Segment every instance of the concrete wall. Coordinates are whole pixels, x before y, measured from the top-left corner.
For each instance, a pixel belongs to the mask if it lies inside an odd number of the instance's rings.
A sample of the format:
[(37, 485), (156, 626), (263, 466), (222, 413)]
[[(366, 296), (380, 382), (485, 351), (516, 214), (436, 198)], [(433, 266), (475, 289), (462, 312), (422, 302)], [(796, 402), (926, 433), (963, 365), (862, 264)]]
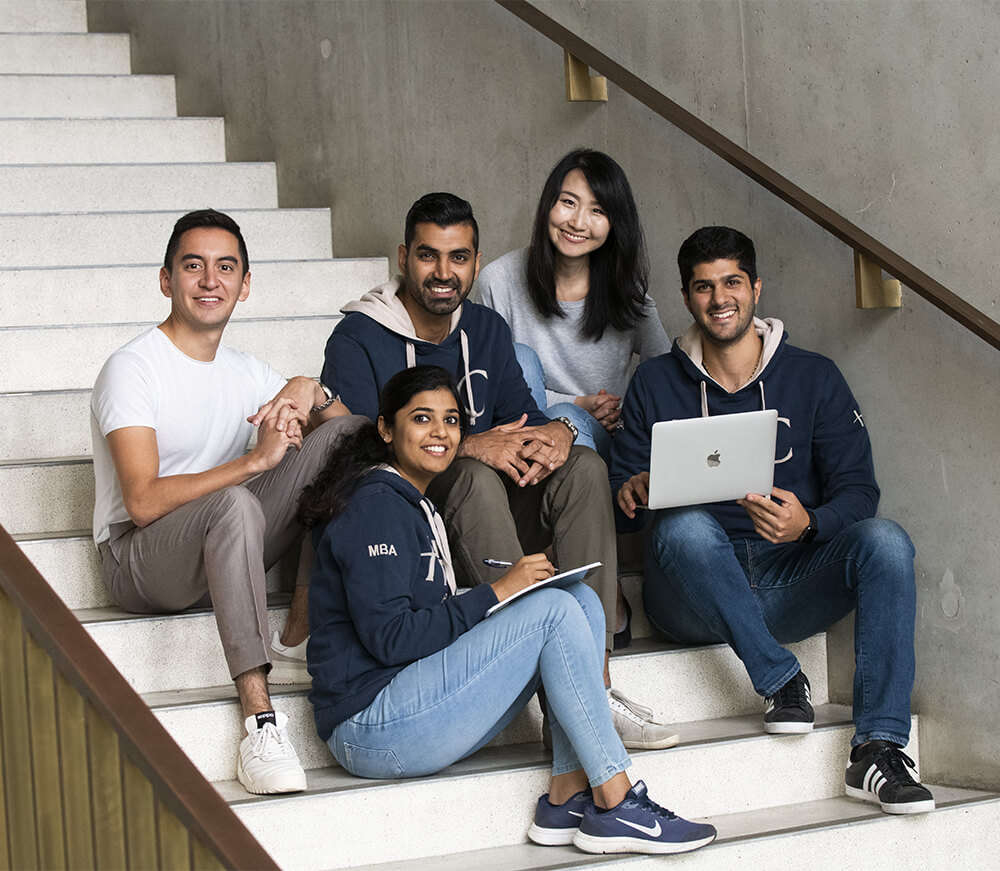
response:
[[(231, 160), (278, 160), (282, 206), (332, 205), (335, 252), (344, 256), (395, 255), (406, 207), (425, 190), (448, 189), (470, 198), (480, 218), (485, 260), (525, 243), (537, 193), (550, 166), (567, 150), (582, 143), (607, 150), (622, 163), (634, 184), (651, 246), (654, 292), (669, 334), (687, 325), (672, 261), (680, 241), (698, 225), (729, 222), (756, 238), (764, 283), (763, 313), (783, 317), (793, 341), (837, 358), (862, 404), (874, 440), (885, 513), (907, 526), (918, 550), (917, 683), (913, 705), (921, 714), (922, 768), (927, 779), (1000, 787), (1000, 749), (988, 725), (1000, 717), (996, 518), (1000, 516), (996, 440), (1000, 425), (1000, 355), (906, 290), (901, 311), (855, 311), (850, 251), (612, 87), (608, 104), (568, 104), (563, 100), (562, 53), (490, 0), (334, 0), (330, 2), (88, 0), (91, 30), (132, 30), (135, 71), (177, 73), (179, 107), (184, 114), (225, 114)], [(997, 237), (1000, 176), (995, 158), (1000, 67), (994, 61), (1000, 5), (988, 2), (866, 2), (591, 0), (553, 0), (537, 4), (992, 316), (998, 318), (992, 266)], [(833, 633), (833, 683), (843, 699), (850, 695), (850, 627)]]

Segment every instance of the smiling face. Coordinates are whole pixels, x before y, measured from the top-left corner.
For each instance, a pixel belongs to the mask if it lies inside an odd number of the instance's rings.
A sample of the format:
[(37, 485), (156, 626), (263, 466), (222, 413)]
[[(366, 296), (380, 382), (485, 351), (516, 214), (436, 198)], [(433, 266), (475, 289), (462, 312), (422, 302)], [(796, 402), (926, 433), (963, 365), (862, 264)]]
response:
[(611, 223), (601, 205), (597, 200), (583, 172), (579, 169), (574, 169), (565, 176), (555, 203), (549, 211), (548, 224), (549, 238), (558, 255), (565, 258), (574, 258), (586, 256), (600, 248), (606, 242), (611, 230)]
[(227, 230), (216, 227), (199, 227), (184, 232), (181, 237), (169, 271), (164, 266), (159, 273), (161, 292), (171, 300), (171, 320), (174, 328), (193, 333), (217, 331), (221, 334), (237, 303), (248, 298), (250, 286), (250, 272), (244, 275), (237, 238)]
[(455, 457), (461, 437), (460, 416), (456, 399), (450, 390), (444, 387), (417, 393), (407, 404), (396, 413), (393, 422), (389, 425), (381, 415), (378, 420), (379, 433), (389, 445), (393, 467), (422, 493), (433, 477), (446, 470)]
[(400, 297), (409, 314), (420, 338), (428, 338), (420, 330), (427, 325), (439, 326), (450, 321), (450, 316), (467, 297), (478, 274), (480, 257), (475, 248), (473, 227), (467, 224), (458, 224), (442, 227), (432, 223), (418, 223), (409, 248), (401, 245), (398, 252), (398, 262), (404, 281)]
[(759, 278), (752, 284), (747, 273), (740, 269), (737, 260), (720, 260), (694, 265), (691, 279), (684, 293), (685, 302), (705, 340), (719, 346), (736, 344), (751, 331), (756, 306), (763, 281)]

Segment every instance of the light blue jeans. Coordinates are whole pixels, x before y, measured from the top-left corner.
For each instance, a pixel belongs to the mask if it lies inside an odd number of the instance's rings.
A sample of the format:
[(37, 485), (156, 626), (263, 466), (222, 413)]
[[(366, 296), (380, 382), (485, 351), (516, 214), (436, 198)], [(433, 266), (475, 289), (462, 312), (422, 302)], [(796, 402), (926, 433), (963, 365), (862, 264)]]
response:
[(514, 342), (516, 357), (535, 403), (551, 420), (565, 415), (576, 426), (579, 432), (575, 444), (589, 447), (595, 450), (607, 464), (610, 464), (610, 455), (612, 442), (611, 435), (589, 412), (572, 402), (561, 402), (547, 407), (544, 370), (536, 352), (530, 346)]
[(584, 769), (592, 786), (604, 783), (631, 763), (613, 725), (602, 677), (605, 637), (603, 608), (595, 592), (578, 582), (564, 589), (537, 590), (479, 623), (446, 648), (411, 664), (396, 675), (367, 708), (337, 726), (327, 743), (340, 765), (355, 775), (372, 778), (404, 778), (432, 774), (479, 750), (511, 722), (542, 684), (546, 691), (553, 747), (553, 775)]
[(744, 663), (756, 691), (765, 696), (775, 693), (800, 669), (796, 657), (780, 644), (798, 641), (822, 631), (855, 609), (855, 665), (853, 715), (856, 731), (852, 745), (879, 738), (906, 746), (910, 727), (910, 701), (915, 669), (913, 637), (915, 616), (914, 548), (904, 529), (888, 519), (869, 519), (848, 526), (827, 543), (773, 544), (763, 540), (730, 540), (713, 516), (695, 507), (658, 511), (650, 535), (643, 588), (645, 609), (653, 625), (674, 642), (701, 643), (725, 641)]

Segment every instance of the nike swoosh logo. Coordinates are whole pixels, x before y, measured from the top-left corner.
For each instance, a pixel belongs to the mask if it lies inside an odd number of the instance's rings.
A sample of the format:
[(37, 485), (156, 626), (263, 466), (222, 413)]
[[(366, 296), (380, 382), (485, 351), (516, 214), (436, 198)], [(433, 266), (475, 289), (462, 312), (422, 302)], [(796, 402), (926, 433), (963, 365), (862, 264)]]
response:
[(568, 811), (569, 815), (576, 817), (582, 818), (584, 814), (576, 812)]
[(616, 818), (617, 821), (638, 831), (654, 838), (659, 837), (662, 831), (660, 824), (657, 820), (656, 824), (652, 827), (649, 827), (619, 818)]

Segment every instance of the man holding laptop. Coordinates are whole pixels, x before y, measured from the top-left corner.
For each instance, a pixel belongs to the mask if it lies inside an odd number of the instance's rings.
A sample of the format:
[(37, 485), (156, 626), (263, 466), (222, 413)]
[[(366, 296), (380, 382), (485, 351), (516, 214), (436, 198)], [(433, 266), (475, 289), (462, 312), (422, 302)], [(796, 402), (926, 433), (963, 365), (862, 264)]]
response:
[[(727, 642), (742, 660), (757, 692), (766, 698), (765, 731), (778, 734), (809, 732), (814, 720), (808, 681), (795, 656), (781, 645), (816, 635), (855, 609), (854, 739), (846, 773), (847, 794), (879, 804), (888, 813), (918, 813), (935, 808), (930, 792), (910, 776), (911, 760), (900, 749), (907, 744), (911, 719), (909, 705), (914, 676), (913, 630), (915, 615), (914, 549), (905, 531), (892, 521), (874, 517), (879, 497), (868, 434), (857, 403), (839, 370), (831, 360), (787, 344), (781, 320), (754, 317), (763, 282), (757, 275), (753, 242), (738, 230), (706, 226), (684, 241), (678, 255), (684, 300), (695, 322), (670, 352), (640, 365), (628, 389), (612, 454), (611, 481), (622, 515), (620, 527), (637, 526), (645, 507), (661, 508), (654, 517), (646, 559), (644, 598), (649, 619), (671, 640), (688, 643)], [(776, 409), (777, 436), (765, 436), (765, 465), (772, 462), (773, 485), (763, 493), (740, 490), (722, 497), (705, 489), (679, 503), (670, 501), (671, 480), (650, 483), (651, 434), (654, 422), (758, 412), (746, 421), (767, 423), (767, 409)], [(700, 434), (699, 459), (686, 461), (681, 478), (697, 472), (733, 474), (724, 433)], [(653, 475), (671, 474), (654, 463)], [(656, 499), (656, 484), (666, 492)]]

